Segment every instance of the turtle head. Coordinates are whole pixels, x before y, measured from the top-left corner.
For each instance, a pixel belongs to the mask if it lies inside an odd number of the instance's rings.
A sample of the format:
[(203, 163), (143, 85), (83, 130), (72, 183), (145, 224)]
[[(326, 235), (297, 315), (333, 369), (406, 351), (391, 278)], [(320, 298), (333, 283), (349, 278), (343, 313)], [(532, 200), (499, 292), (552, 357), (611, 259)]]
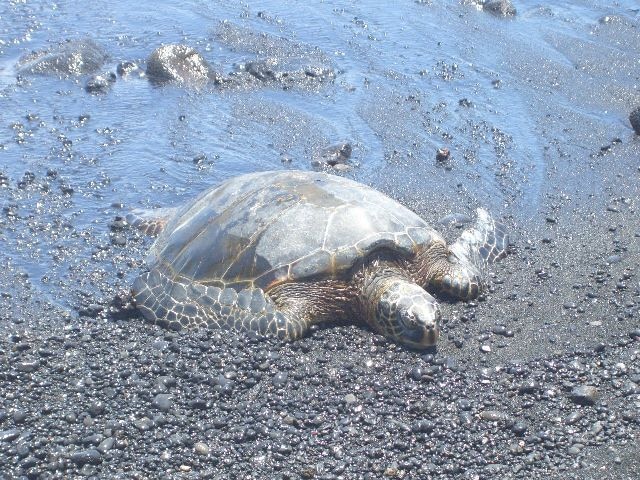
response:
[(434, 345), (438, 339), (439, 333), (441, 314), (435, 299), (428, 294), (424, 289), (413, 283), (398, 278), (387, 282), (380, 296), (376, 306), (374, 316), (371, 320), (375, 329), (380, 333), (412, 348), (423, 349)]

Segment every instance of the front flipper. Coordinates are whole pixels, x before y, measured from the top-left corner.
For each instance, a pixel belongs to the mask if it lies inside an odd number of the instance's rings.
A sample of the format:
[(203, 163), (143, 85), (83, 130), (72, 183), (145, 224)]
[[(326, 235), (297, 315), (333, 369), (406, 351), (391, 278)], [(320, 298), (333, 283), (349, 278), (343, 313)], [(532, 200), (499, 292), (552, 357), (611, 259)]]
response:
[(444, 258), (437, 263), (436, 274), (431, 280), (431, 284), (435, 287), (455, 298), (466, 300), (476, 298), (482, 291), (485, 286), (489, 265), (504, 257), (508, 246), (508, 238), (503, 225), (493, 220), (491, 216), (484, 209), (477, 209), (477, 220), (473, 226), (465, 230), (456, 242), (443, 252)]
[(485, 209), (477, 208), (477, 219), (475, 225), (465, 230), (455, 243), (450, 246), (449, 250), (459, 259), (468, 263), (474, 267), (482, 274), (486, 274), (487, 267), (506, 256), (508, 244), (508, 236), (504, 226), (500, 223), (495, 221)]
[(131, 288), (136, 305), (147, 321), (174, 330), (206, 328), (234, 330), (240, 332), (252, 331), (264, 335), (271, 335), (288, 340), (300, 338), (308, 330), (308, 324), (278, 309), (272, 300), (259, 288), (249, 288), (238, 291), (232, 288), (221, 288), (202, 285), (195, 282), (172, 280), (156, 269), (139, 276)]

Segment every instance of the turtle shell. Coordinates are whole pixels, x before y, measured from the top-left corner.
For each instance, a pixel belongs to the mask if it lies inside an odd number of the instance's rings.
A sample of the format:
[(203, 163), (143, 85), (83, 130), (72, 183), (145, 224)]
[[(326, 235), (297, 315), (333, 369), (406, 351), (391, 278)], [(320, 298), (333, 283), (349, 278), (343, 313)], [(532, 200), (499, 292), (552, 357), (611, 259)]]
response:
[(253, 286), (265, 289), (290, 281), (306, 281), (330, 278), (343, 278), (356, 262), (376, 250), (387, 249), (407, 257), (413, 256), (417, 248), (442, 237), (416, 214), (380, 192), (352, 180), (320, 172), (289, 171), (277, 172), (271, 171), (238, 176), (206, 191), (180, 209), (168, 223), (154, 245), (147, 262), (151, 268), (159, 268), (171, 277), (209, 285), (242, 288)]

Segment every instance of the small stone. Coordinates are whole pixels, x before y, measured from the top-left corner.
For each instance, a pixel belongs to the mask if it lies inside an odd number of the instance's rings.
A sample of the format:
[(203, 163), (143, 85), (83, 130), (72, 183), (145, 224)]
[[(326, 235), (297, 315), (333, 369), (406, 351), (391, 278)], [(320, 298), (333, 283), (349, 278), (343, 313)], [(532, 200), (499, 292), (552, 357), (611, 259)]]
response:
[(206, 154), (202, 153), (200, 153), (193, 158), (192, 161), (195, 165), (202, 165), (205, 161), (206, 163), (207, 158)]
[(16, 446), (16, 451), (17, 455), (21, 458), (24, 458), (28, 456), (30, 452), (30, 446), (25, 443), (21, 443)]
[(112, 449), (115, 443), (115, 438), (112, 437), (108, 437), (101, 441), (97, 447), (98, 451), (103, 454)]
[(345, 395), (344, 399), (345, 403), (350, 404), (357, 402), (357, 398), (354, 394), (350, 393), (346, 395)]
[(120, 247), (122, 247), (126, 246), (126, 238), (123, 234), (117, 233), (119, 234), (116, 234), (111, 237), (111, 241), (112, 245)]
[(570, 455), (575, 456), (579, 454), (581, 452), (582, 448), (577, 444), (573, 445), (568, 449), (569, 456)]
[(602, 432), (603, 428), (604, 428), (602, 422), (598, 421), (596, 421), (592, 426), (590, 430), (590, 433), (595, 436)]
[(134, 421), (133, 423), (136, 428), (140, 431), (147, 431), (151, 429), (154, 425), (154, 424), (153, 420), (152, 420), (147, 417), (142, 418)]
[(27, 418), (27, 413), (23, 410), (17, 410), (15, 411), (14, 411), (12, 416), (15, 424), (21, 424), (25, 422)]
[(446, 162), (450, 157), (450, 151), (448, 148), (444, 147), (443, 148), (439, 148), (436, 153), (436, 160), (439, 162)]
[(573, 388), (570, 393), (570, 397), (575, 403), (583, 405), (591, 405), (595, 404), (598, 398), (598, 392), (596, 386), (584, 385), (582, 386), (578, 386)]
[(101, 415), (105, 412), (105, 408), (106, 408), (104, 403), (100, 401), (95, 401), (90, 404), (90, 405), (88, 409), (89, 414), (93, 417), (96, 417)]
[(166, 412), (170, 410), (172, 406), (173, 400), (173, 396), (169, 394), (159, 393), (154, 398), (152, 405), (154, 407), (161, 411)]
[(510, 417), (506, 413), (498, 411), (486, 410), (480, 413), (480, 417), (484, 420), (489, 421), (507, 421)]
[(288, 380), (288, 374), (285, 372), (279, 372), (274, 375), (272, 382), (273, 386), (278, 387), (280, 387), (285, 386)]
[(483, 353), (490, 353), (491, 351), (491, 347), (488, 345), (484, 344), (480, 346), (480, 351)]
[(610, 256), (605, 259), (605, 263), (609, 265), (620, 263), (622, 260), (622, 259), (621, 255), (615, 254)]
[(20, 435), (20, 431), (16, 429), (12, 429), (8, 430), (0, 431), (0, 442), (10, 442), (16, 439)]
[(421, 367), (417, 366), (414, 367), (410, 369), (409, 376), (410, 378), (417, 381), (421, 380), (423, 376), (423, 371)]
[(579, 411), (575, 411), (571, 413), (564, 419), (564, 423), (568, 425), (572, 425), (576, 423), (581, 419), (584, 417), (583, 413)]
[(498, 335), (505, 336), (505, 335), (507, 331), (507, 327), (503, 325), (497, 325), (492, 328), (492, 333), (496, 335)]
[(195, 452), (200, 455), (206, 456), (210, 453), (210, 449), (208, 445), (206, 443), (202, 442), (196, 442), (194, 445)]
[(37, 359), (27, 359), (29, 360), (24, 360), (20, 362), (16, 363), (15, 367), (17, 371), (28, 373), (34, 372), (39, 368), (40, 364)]
[(353, 150), (352, 145), (347, 142), (327, 147), (320, 151), (314, 158), (312, 162), (312, 166), (317, 168), (325, 166), (332, 167), (335, 169), (344, 169), (345, 166), (347, 171), (350, 168), (348, 164), (350, 158)]
[(411, 425), (411, 430), (416, 433), (427, 433), (432, 431), (435, 429), (435, 425), (432, 421), (428, 420), (418, 420)]
[(527, 379), (520, 385), (518, 389), (519, 393), (526, 393), (530, 394), (535, 393), (540, 390), (541, 386), (538, 382), (532, 379)]
[(525, 422), (521, 421), (516, 421), (518, 422), (514, 423), (511, 429), (516, 435), (521, 436), (525, 434), (528, 428), (527, 424)]
[(100, 453), (97, 449), (89, 449), (72, 453), (70, 458), (72, 462), (80, 466), (88, 464), (95, 465), (102, 463), (102, 457)]

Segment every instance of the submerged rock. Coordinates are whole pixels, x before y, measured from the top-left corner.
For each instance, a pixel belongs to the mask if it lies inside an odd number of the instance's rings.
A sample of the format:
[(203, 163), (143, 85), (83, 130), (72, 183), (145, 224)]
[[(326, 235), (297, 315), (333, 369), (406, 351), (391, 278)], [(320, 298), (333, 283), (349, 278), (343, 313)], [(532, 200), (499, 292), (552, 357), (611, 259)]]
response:
[(113, 72), (109, 72), (104, 74), (94, 75), (89, 78), (85, 86), (85, 90), (89, 93), (96, 94), (102, 94), (107, 92), (116, 80), (116, 76)]
[(28, 73), (35, 74), (69, 76), (95, 73), (100, 69), (108, 57), (107, 53), (96, 43), (88, 38), (83, 40), (71, 40), (48, 49), (33, 52), (25, 56), (18, 63), (17, 68), (20, 74)]
[(484, 10), (495, 15), (510, 16), (516, 15), (516, 10), (512, 3), (508, 0), (487, 0), (483, 5), (483, 10)]
[(260, 82), (281, 84), (284, 88), (288, 88), (296, 86), (303, 87), (310, 83), (320, 83), (332, 81), (335, 77), (334, 69), (326, 65), (317, 64), (305, 58), (268, 58), (247, 62), (236, 67), (239, 74), (247, 74)]
[(340, 169), (346, 167), (352, 153), (352, 146), (349, 142), (345, 142), (327, 147), (319, 152), (312, 162), (313, 167), (320, 168), (325, 166), (332, 167), (337, 167)]
[(637, 107), (630, 113), (629, 118), (630, 123), (636, 134), (640, 135), (640, 107)]
[(189, 46), (181, 44), (171, 44), (162, 46), (153, 51), (147, 60), (146, 73), (151, 82), (161, 83), (176, 82), (193, 86), (203, 86), (211, 81), (218, 83), (222, 80), (202, 55), (193, 48)]

